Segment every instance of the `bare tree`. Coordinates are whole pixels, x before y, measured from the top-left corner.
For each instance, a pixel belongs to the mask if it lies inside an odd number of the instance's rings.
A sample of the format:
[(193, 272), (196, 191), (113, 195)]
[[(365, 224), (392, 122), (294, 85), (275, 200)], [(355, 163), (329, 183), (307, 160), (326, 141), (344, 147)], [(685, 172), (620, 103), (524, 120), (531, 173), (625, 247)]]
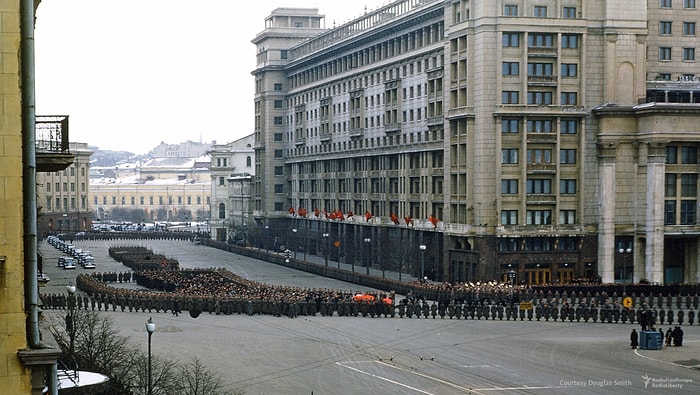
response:
[(194, 357), (191, 363), (179, 367), (179, 387), (177, 393), (185, 395), (232, 394), (243, 394), (240, 392), (228, 392), (222, 380), (214, 375), (211, 371), (204, 366), (198, 358)]
[[(133, 344), (120, 334), (111, 317), (92, 310), (76, 310), (72, 316), (75, 327), (74, 347), (73, 356), (68, 355), (70, 351), (70, 337), (65, 318), (65, 310), (44, 310), (44, 315), (48, 317), (49, 329), (61, 350), (75, 361), (79, 370), (96, 372), (109, 376), (109, 381), (100, 391), (104, 394), (148, 394), (148, 356), (140, 347)], [(221, 378), (217, 377), (195, 357), (191, 364), (180, 365), (172, 361), (151, 356), (153, 395), (169, 394), (195, 395), (204, 394), (242, 395), (244, 392), (231, 392), (224, 384)]]

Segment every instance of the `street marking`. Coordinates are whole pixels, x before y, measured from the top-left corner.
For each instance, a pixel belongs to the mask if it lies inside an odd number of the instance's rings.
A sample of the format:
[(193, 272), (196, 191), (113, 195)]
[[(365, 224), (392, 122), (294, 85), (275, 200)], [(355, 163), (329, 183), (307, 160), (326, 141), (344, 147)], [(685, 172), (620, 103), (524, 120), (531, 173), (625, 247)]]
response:
[(412, 371), (382, 362), (377, 362), (383, 365), (402, 371), (410, 373), (428, 379), (432, 381), (436, 381), (442, 384), (464, 391), (474, 391), (470, 388), (467, 388), (438, 378), (426, 375), (417, 371)]
[[(370, 362), (379, 364), (428, 379), (428, 380), (435, 381), (462, 391), (476, 394), (497, 391), (537, 390), (567, 388), (559, 385), (547, 386), (532, 386), (526, 385), (506, 387), (497, 386), (485, 388), (468, 388), (415, 371), (409, 370), (379, 361), (349, 361), (347, 362), (336, 362), (335, 364), (352, 370), (359, 373), (395, 384), (402, 387), (407, 388), (425, 394), (435, 395), (435, 394), (410, 386), (388, 378), (381, 376), (356, 368), (346, 365), (353, 363), (366, 363)], [(465, 367), (498, 367), (498, 365), (474, 365)]]
[(379, 376), (375, 374), (364, 371), (354, 367), (348, 366), (340, 362), (336, 362), (337, 365), (347, 368), (359, 373), (367, 375), (371, 377), (379, 379), (417, 392), (430, 395), (435, 395), (435, 394), (413, 387), (396, 381), (385, 377)]
[(467, 368), (500, 368), (500, 366), (498, 365), (464, 365), (460, 367)]
[[(643, 355), (639, 353), (639, 349), (635, 349), (634, 352), (637, 356), (654, 361), (658, 362), (662, 362), (668, 364), (690, 369), (697, 369), (698, 365), (692, 365), (692, 366), (675, 363), (676, 362), (667, 361)], [(662, 350), (652, 350), (654, 351), (658, 351), (663, 352)], [(690, 342), (697, 342), (695, 341), (688, 341)], [(687, 344), (689, 342), (687, 341), (686, 341)], [(668, 347), (666, 346), (664, 345), (664, 347)]]

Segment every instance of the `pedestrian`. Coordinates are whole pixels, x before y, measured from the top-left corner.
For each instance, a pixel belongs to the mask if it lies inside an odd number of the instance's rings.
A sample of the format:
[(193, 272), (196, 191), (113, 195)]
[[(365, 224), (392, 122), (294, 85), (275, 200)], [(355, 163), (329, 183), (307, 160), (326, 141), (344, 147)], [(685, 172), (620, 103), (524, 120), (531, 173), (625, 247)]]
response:
[(632, 331), (630, 335), (631, 347), (632, 349), (636, 349), (638, 346), (638, 340), (639, 340), (637, 331), (635, 330), (637, 329), (632, 329)]
[(669, 327), (666, 333), (665, 338), (665, 344), (668, 348), (669, 347), (672, 345), (672, 329)]

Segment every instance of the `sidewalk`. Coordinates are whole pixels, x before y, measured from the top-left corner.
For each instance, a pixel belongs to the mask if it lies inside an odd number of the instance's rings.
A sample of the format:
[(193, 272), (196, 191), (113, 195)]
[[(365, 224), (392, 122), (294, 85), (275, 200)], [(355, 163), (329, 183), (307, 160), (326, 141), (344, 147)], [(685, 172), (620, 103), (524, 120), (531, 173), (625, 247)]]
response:
[[(409, 273), (386, 269), (384, 270), (377, 268), (378, 264), (374, 261), (372, 267), (368, 268), (357, 264), (354, 265), (354, 272), (358, 273), (367, 274), (376, 277), (390, 279), (407, 283), (416, 283), (420, 282), (420, 278)], [(303, 261), (316, 264), (322, 266), (326, 265), (326, 261), (325, 257), (320, 257), (313, 254), (305, 254), (302, 252), (296, 252), (296, 261)], [(348, 271), (353, 271), (353, 265), (346, 263), (333, 260), (329, 258), (327, 262), (328, 267), (333, 267)], [(255, 247), (247, 247), (245, 248), (271, 254), (275, 254), (275, 252)], [(294, 252), (292, 252), (291, 258), (294, 259)], [(425, 280), (429, 283), (435, 283), (430, 280)], [(277, 255), (283, 255), (279, 253)]]

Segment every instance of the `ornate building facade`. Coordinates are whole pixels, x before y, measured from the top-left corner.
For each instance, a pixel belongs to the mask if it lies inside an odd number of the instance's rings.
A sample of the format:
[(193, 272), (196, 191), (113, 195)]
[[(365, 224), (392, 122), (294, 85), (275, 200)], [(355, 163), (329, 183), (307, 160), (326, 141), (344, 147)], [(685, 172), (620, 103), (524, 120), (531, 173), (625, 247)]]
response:
[(250, 186), (255, 171), (254, 164), (253, 134), (223, 145), (213, 145), (209, 154), (211, 158), (211, 209), (212, 217), (210, 221), (212, 238), (221, 241), (232, 239), (246, 240), (249, 226), (253, 222), (252, 211), (250, 207), (251, 199)]
[(253, 186), (253, 211), (268, 238), (295, 241), (291, 247), (366, 265), (406, 268), (439, 281), (479, 281), (505, 278), (512, 272), (523, 283), (567, 282), (582, 278), (614, 282), (698, 282), (696, 208), (698, 131), (691, 129), (698, 117), (692, 85), (676, 85), (693, 81), (696, 9), (694, 2), (575, 0), (542, 1), (520, 0), (474, 1), (398, 0), (333, 29), (322, 29), (323, 17), (316, 9), (277, 8), (266, 18), (266, 28), (252, 40), (258, 50), (254, 79), (256, 177)]

